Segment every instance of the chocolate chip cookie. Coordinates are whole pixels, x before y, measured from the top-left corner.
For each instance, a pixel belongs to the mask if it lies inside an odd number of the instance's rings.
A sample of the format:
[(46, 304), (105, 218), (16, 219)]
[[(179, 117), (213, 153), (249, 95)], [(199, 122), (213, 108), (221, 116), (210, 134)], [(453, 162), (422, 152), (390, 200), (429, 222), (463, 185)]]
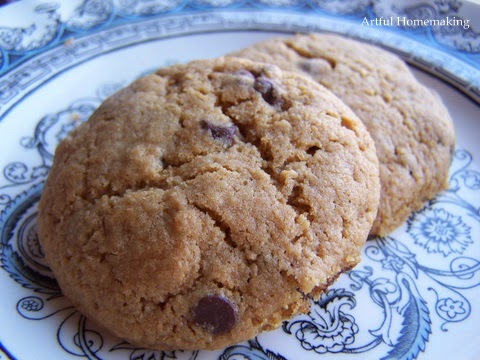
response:
[(282, 71), (275, 66), (231, 58), (218, 58), (169, 67), (137, 80), (105, 101), (90, 118), (60, 143), (40, 201), (38, 224), (40, 240), (47, 259), (64, 293), (82, 313), (133, 344), (156, 349), (216, 349), (251, 338), (263, 330), (275, 328), (292, 315), (308, 310), (310, 298), (316, 297), (342, 272), (356, 265), (376, 213), (380, 194), (377, 160), (373, 142), (364, 126), (347, 106), (325, 88), (304, 76)]
[(336, 35), (326, 34), (310, 34), (267, 40), (232, 54), (232, 55), (275, 64), (284, 69), (308, 75), (340, 97), (363, 121), (374, 140), (380, 164), (381, 198), (377, 217), (371, 229), (371, 235), (386, 235), (404, 222), (411, 212), (420, 208), (426, 200), (433, 198), (437, 193), (447, 188), (448, 171), (455, 141), (453, 124), (448, 112), (441, 99), (420, 83), (400, 58), (378, 47)]

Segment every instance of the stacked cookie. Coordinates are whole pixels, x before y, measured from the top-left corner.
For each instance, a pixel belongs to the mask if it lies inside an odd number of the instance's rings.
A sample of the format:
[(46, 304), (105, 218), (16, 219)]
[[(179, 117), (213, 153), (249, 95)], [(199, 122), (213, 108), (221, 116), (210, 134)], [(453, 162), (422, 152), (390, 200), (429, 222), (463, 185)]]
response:
[(342, 99), (360, 118), (367, 128), (375, 143), (380, 166), (381, 198), (377, 216), (370, 232), (371, 235), (385, 236), (404, 222), (412, 211), (419, 209), (425, 201), (430, 199), (447, 187), (448, 172), (455, 141), (453, 124), (447, 109), (437, 95), (417, 81), (404, 62), (393, 54), (374, 46), (331, 34), (312, 34), (273, 39), (259, 43), (231, 55), (274, 63), (283, 69), (306, 75), (329, 89)]
[[(344, 39), (332, 38), (339, 48), (328, 56), (318, 55), (311, 41), (323, 48), (322, 36), (272, 40), (231, 56), (163, 68), (134, 82), (105, 101), (86, 123), (82, 124), (60, 143), (40, 201), (38, 224), (40, 240), (48, 261), (62, 289), (82, 313), (133, 344), (156, 349), (214, 349), (252, 338), (262, 330), (274, 329), (296, 313), (308, 311), (310, 300), (317, 297), (342, 273), (359, 263), (360, 251), (369, 234), (384, 234), (402, 221), (404, 214), (444, 187), (446, 175), (436, 173), (448, 169), (450, 148), (453, 144), (453, 128), (441, 102), (415, 81), (403, 64), (393, 56), (386, 55), (401, 72), (402, 82), (387, 69), (373, 73), (349, 61), (342, 46)], [(388, 174), (406, 176), (397, 183), (407, 182), (418, 196), (413, 200), (390, 185)], [(364, 73), (364, 80), (376, 85), (347, 89), (342, 74), (352, 80)], [(362, 96), (366, 99), (381, 97), (384, 103), (364, 101), (364, 109), (353, 100)], [(394, 109), (401, 114), (401, 121), (392, 115), (380, 114)], [(373, 120), (363, 118), (368, 114), (379, 114)]]

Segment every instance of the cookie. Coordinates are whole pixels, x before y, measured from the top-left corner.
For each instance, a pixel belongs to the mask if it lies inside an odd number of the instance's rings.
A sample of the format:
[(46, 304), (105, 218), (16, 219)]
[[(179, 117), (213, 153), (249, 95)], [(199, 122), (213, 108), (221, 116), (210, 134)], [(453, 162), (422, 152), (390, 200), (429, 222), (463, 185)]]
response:
[(118, 336), (138, 346), (166, 350), (179, 349), (216, 349), (251, 338), (261, 331), (278, 327), (284, 319), (308, 310), (310, 298), (318, 296), (341, 273), (359, 263), (360, 252), (376, 214), (380, 193), (378, 165), (373, 142), (364, 126), (349, 108), (329, 91), (304, 76), (282, 71), (277, 67), (241, 59), (221, 58), (168, 67), (137, 80), (105, 101), (90, 118), (59, 144), (39, 205), (39, 238), (47, 259), (64, 293), (81, 312)]
[(381, 198), (377, 217), (371, 229), (371, 235), (386, 235), (404, 222), (411, 212), (420, 208), (427, 200), (431, 199), (439, 192), (447, 188), (448, 172), (455, 141), (453, 124), (448, 112), (441, 99), (420, 83), (400, 58), (378, 47), (336, 35), (326, 34), (310, 34), (267, 40), (232, 54), (232, 55), (275, 64), (286, 70), (298, 72), (309, 76), (335, 93), (357, 114), (367, 127), (375, 143), (380, 164)]

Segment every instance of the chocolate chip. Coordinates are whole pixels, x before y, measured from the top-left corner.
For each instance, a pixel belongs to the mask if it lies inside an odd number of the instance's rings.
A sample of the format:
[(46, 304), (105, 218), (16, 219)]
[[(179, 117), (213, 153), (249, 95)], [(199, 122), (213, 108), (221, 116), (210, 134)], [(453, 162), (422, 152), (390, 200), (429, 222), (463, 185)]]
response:
[(192, 311), (193, 319), (193, 323), (200, 326), (210, 333), (216, 335), (225, 333), (231, 330), (237, 321), (237, 311), (233, 304), (227, 299), (221, 296), (213, 295), (202, 297)]
[(262, 94), (263, 99), (269, 104), (273, 106), (277, 106), (282, 107), (283, 103), (283, 99), (280, 95), (278, 88), (271, 80), (264, 76), (260, 76), (255, 79), (254, 85), (254, 89)]
[(234, 137), (237, 127), (232, 124), (224, 127), (215, 125), (203, 119), (200, 123), (202, 128), (209, 131), (213, 138), (222, 142), (228, 147), (232, 146)]

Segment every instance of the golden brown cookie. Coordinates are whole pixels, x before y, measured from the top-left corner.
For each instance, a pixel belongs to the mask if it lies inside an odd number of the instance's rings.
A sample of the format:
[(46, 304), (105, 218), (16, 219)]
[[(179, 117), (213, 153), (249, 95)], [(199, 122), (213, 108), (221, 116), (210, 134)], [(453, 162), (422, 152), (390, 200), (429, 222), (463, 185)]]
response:
[(417, 81), (404, 62), (396, 56), (378, 47), (336, 35), (326, 34), (310, 34), (267, 40), (232, 54), (232, 55), (271, 63), (279, 66), (283, 69), (308, 75), (340, 97), (363, 121), (374, 140), (380, 165), (381, 197), (378, 214), (371, 231), (371, 235), (386, 235), (404, 222), (411, 212), (420, 208), (426, 200), (433, 198), (437, 193), (447, 188), (447, 181), (451, 155), (453, 151), (455, 141), (453, 124), (446, 108), (439, 97)]
[(106, 100), (90, 118), (60, 143), (40, 201), (38, 223), (40, 240), (47, 259), (63, 291), (83, 313), (114, 333), (136, 345), (159, 349), (215, 349), (254, 337), (260, 331), (280, 326), (283, 320), (309, 307), (309, 298), (317, 296), (341, 273), (358, 263), (360, 252), (376, 214), (379, 197), (378, 163), (373, 142), (364, 126), (347, 106), (326, 89), (306, 77), (282, 71), (277, 67), (241, 59), (220, 58), (164, 68), (135, 82)]

